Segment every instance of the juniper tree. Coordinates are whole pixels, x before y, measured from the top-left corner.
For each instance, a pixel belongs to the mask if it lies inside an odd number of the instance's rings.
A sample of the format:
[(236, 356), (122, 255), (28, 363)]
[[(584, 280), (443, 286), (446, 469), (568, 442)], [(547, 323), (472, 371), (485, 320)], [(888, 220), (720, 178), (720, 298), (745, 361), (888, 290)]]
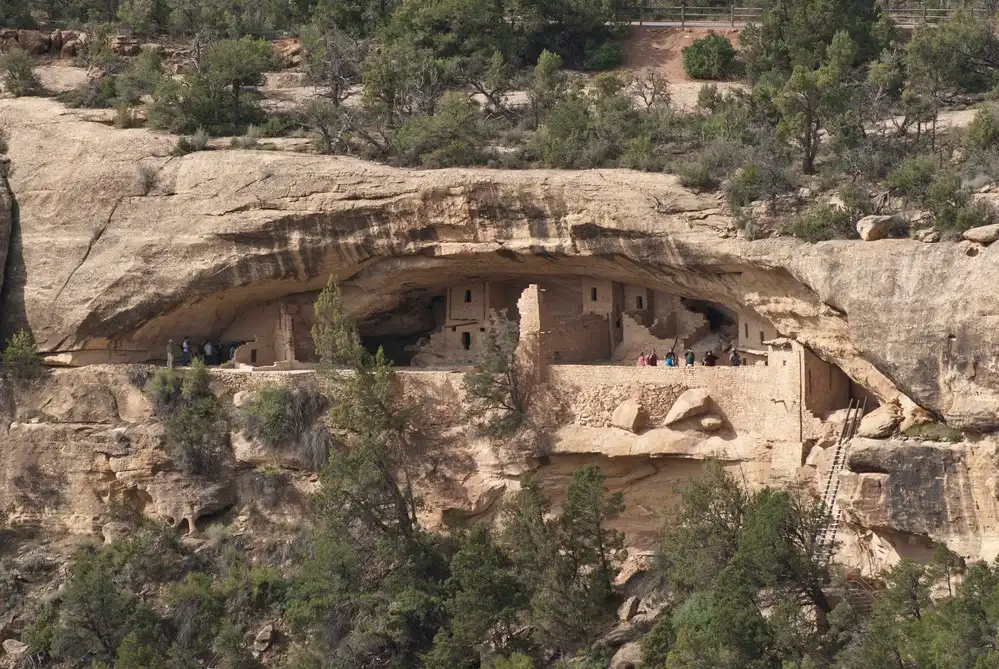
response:
[(519, 331), (517, 323), (508, 318), (505, 312), (491, 311), (489, 322), (479, 364), (464, 376), (464, 386), (467, 393), (472, 417), (480, 421), (489, 434), (506, 434), (518, 428), (527, 418), (534, 389), (534, 367), (537, 363), (528, 351), (522, 351), (518, 355)]

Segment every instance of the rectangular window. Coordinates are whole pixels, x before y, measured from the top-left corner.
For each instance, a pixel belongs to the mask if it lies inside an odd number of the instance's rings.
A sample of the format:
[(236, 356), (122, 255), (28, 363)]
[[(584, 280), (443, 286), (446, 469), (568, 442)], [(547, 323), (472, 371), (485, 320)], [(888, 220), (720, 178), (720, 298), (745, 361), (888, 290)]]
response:
[(470, 290), (465, 290), (464, 301), (466, 303), (471, 303), (472, 301), (472, 291)]
[(471, 346), (471, 332), (462, 332), (462, 345), (465, 350), (469, 350)]
[(765, 339), (763, 330), (759, 332), (760, 343), (762, 344), (764, 341)]
[(255, 364), (257, 361), (257, 350), (255, 349), (251, 349), (250, 356), (250, 360), (251, 364)]
[(744, 326), (745, 336), (747, 340), (749, 337), (749, 327), (747, 322)]
[(638, 296), (637, 295), (636, 300), (637, 309), (644, 309), (644, 301), (642, 296)]
[(591, 301), (597, 301), (597, 288), (592, 286), (591, 291)]

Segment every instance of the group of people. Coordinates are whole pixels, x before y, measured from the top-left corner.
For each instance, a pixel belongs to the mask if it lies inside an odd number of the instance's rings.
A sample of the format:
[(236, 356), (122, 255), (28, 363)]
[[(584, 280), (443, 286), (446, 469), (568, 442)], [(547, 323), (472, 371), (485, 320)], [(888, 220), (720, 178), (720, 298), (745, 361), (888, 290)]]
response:
[[(638, 357), (637, 366), (641, 367), (654, 366), (659, 366), (659, 358), (654, 349), (648, 354), (642, 351)], [(664, 367), (681, 367), (680, 361), (671, 349), (662, 360)], [(703, 366), (712, 367), (716, 366), (719, 357), (711, 350), (705, 352), (701, 362)], [(692, 349), (686, 348), (683, 358), (683, 367), (694, 367), (696, 360), (696, 356)], [(729, 356), (730, 365), (736, 367), (741, 365), (743, 361), (737, 350), (733, 347)]]
[[(234, 342), (225, 347), (221, 342), (208, 340), (198, 343), (193, 342), (189, 337), (184, 337), (180, 346), (181, 364), (187, 366), (196, 358), (201, 360), (206, 365), (220, 365), (234, 359), (238, 343)], [(172, 338), (167, 342), (167, 367), (174, 367), (175, 345)]]

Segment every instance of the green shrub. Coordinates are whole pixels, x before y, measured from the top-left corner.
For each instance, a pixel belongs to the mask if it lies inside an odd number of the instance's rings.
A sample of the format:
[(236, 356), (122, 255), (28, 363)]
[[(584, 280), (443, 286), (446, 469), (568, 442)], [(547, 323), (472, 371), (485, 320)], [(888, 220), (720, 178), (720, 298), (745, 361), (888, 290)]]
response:
[(677, 168), (677, 175), (680, 182), (684, 187), (699, 191), (709, 191), (718, 187), (718, 182), (711, 176), (711, 172), (709, 168), (701, 162), (695, 160), (683, 163)]
[(37, 94), (42, 91), (41, 81), (34, 70), (34, 64), (30, 55), (23, 51), (16, 50), (0, 56), (0, 82), (5, 90), (17, 97)]
[(938, 167), (938, 158), (931, 154), (924, 154), (905, 159), (894, 169), (889, 173), (885, 181), (886, 186), (894, 192), (909, 198), (922, 198), (932, 183)]
[(693, 79), (704, 80), (716, 80), (721, 79), (731, 72), (732, 66), (736, 53), (729, 39), (711, 32), (707, 37), (696, 40), (689, 46), (683, 49), (683, 63), (686, 74)]
[(712, 113), (722, 102), (722, 96), (715, 84), (704, 84), (699, 88), (696, 105), (698, 108)]
[(587, 44), (584, 50), (582, 69), (586, 71), (590, 71), (609, 70), (617, 67), (624, 61), (624, 52), (622, 44), (618, 41), (610, 40), (598, 45), (594, 44)]
[(114, 124), (116, 128), (125, 129), (136, 127), (139, 123), (136, 117), (132, 106), (126, 103), (119, 103), (116, 108)]
[(37, 345), (31, 333), (21, 330), (10, 337), (0, 357), (0, 367), (18, 379), (26, 379), (33, 378), (39, 375), (42, 367), (38, 352)]
[(999, 148), (999, 118), (994, 107), (989, 105), (979, 109), (967, 127), (966, 136), (966, 144), (971, 148), (981, 150), (991, 150)]
[(265, 114), (259, 103), (262, 96), (258, 88), (264, 81), (264, 74), (272, 65), (272, 52), (269, 42), (248, 37), (236, 40), (220, 40), (206, 47), (198, 70), (187, 75), (181, 81), (166, 76), (156, 84), (149, 110), (149, 122), (151, 126), (180, 133), (202, 128), (215, 135), (237, 132), (263, 120)]
[(130, 60), (121, 73), (114, 80), (115, 96), (120, 103), (137, 104), (143, 96), (153, 94), (163, 77), (162, 59), (156, 51), (150, 50), (143, 50), (138, 56)]
[(137, 175), (140, 187), (143, 195), (147, 195), (155, 188), (158, 178), (159, 170), (155, 167), (151, 165), (140, 165), (137, 169)]
[(283, 446), (296, 437), (315, 419), (314, 415), (308, 416), (310, 422), (303, 425), (299, 420), (301, 415), (292, 416), (293, 398), (291, 392), (286, 387), (270, 385), (253, 394), (252, 399), (240, 408), (238, 416), (241, 428), (247, 435), (273, 447)]
[(163, 416), (171, 413), (179, 404), (181, 397), (181, 386), (183, 379), (183, 372), (168, 368), (158, 369), (146, 383), (143, 389), (150, 401), (155, 415)]
[(817, 204), (791, 219), (785, 228), (785, 232), (808, 242), (816, 242), (837, 239), (853, 239), (858, 237), (853, 218), (850, 214), (842, 209), (824, 204)]
[(250, 125), (242, 136), (232, 138), (230, 145), (232, 148), (241, 149), (252, 149), (256, 147), (262, 135), (261, 130), (256, 126)]
[(726, 190), (731, 206), (738, 208), (745, 206), (761, 198), (762, 188), (762, 171), (756, 163), (749, 163), (742, 166), (730, 176)]
[(848, 183), (839, 188), (839, 196), (843, 204), (844, 210), (851, 214), (852, 218), (859, 218), (874, 213), (874, 205), (867, 190), (854, 183)]
[(294, 449), (309, 466), (320, 466), (328, 456), (332, 441), (325, 426), (316, 422), (329, 405), (326, 398), (311, 388), (298, 388), (291, 390), (283, 386), (266, 386), (254, 394), (250, 401), (241, 407), (237, 416), (237, 423), (242, 431), (252, 438), (257, 439), (272, 448)]
[(223, 410), (209, 386), (210, 378), (204, 363), (199, 359), (195, 359), (187, 370), (160, 369), (150, 378), (144, 389), (153, 407), (154, 414), (164, 418), (164, 432), (167, 444), (180, 467), (190, 473), (209, 475), (215, 473), (224, 460), (224, 452), (227, 445), (228, 431)]
[(487, 137), (477, 104), (467, 96), (456, 92), (448, 92), (442, 99), (436, 114), (411, 117), (396, 131), (391, 140), (392, 147), (404, 164), (432, 167), (449, 167), (475, 164), (483, 161)]
[(907, 428), (902, 432), (905, 436), (932, 441), (943, 441), (955, 443), (959, 442), (963, 440), (963, 433), (941, 422), (932, 422)]
[(177, 156), (182, 156), (191, 153), (205, 150), (208, 148), (209, 136), (203, 128), (199, 128), (197, 132), (191, 136), (182, 136), (172, 150), (170, 155)]
[(168, 444), (182, 469), (194, 474), (207, 475), (216, 473), (224, 460), (223, 450), (226, 445), (227, 431), (221, 408), (213, 395), (186, 400), (179, 410), (164, 422), (164, 432)]
[(116, 89), (116, 77), (109, 75), (105, 75), (94, 79), (91, 79), (76, 88), (57, 94), (56, 99), (72, 108), (110, 108), (116, 105), (118, 99)]

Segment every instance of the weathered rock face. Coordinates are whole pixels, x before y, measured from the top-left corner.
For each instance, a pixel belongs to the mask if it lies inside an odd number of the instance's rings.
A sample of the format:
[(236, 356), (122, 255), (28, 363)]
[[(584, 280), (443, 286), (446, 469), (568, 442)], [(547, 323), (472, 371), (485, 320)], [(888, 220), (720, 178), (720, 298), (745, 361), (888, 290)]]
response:
[[(915, 402), (968, 430), (999, 428), (999, 369), (990, 363), (999, 354), (996, 246), (982, 247), (969, 242), (924, 244), (911, 240), (806, 244), (789, 239), (742, 241), (717, 201), (690, 193), (669, 175), (597, 170), (587, 172), (464, 170), (414, 171), (393, 169), (357, 160), (269, 152), (211, 151), (170, 158), (172, 138), (139, 130), (118, 130), (81, 119), (49, 99), (0, 100), (0, 110), (11, 129), (12, 188), (20, 207), (21, 237), (5, 276), (4, 333), (27, 325), (48, 352), (74, 352), (76, 362), (144, 359), (160, 351), (168, 338), (211, 336), (221, 331), (236, 315), (267, 300), (320, 289), (333, 272), (343, 281), (350, 310), (365, 322), (424, 292), (467, 277), (593, 276), (648, 286), (757, 313), (785, 336), (796, 338), (885, 401)], [(147, 193), (137, 166), (156, 170), (156, 182)]]
[(992, 440), (958, 444), (911, 441), (882, 441), (855, 439), (848, 460), (849, 474), (844, 474), (839, 500), (851, 523), (894, 545), (894, 550), (901, 556), (925, 557), (932, 549), (928, 547), (930, 540), (945, 543), (960, 555), (991, 559), (999, 550), (999, 497), (996, 486), (997, 469), (999, 465), (999, 444)]

